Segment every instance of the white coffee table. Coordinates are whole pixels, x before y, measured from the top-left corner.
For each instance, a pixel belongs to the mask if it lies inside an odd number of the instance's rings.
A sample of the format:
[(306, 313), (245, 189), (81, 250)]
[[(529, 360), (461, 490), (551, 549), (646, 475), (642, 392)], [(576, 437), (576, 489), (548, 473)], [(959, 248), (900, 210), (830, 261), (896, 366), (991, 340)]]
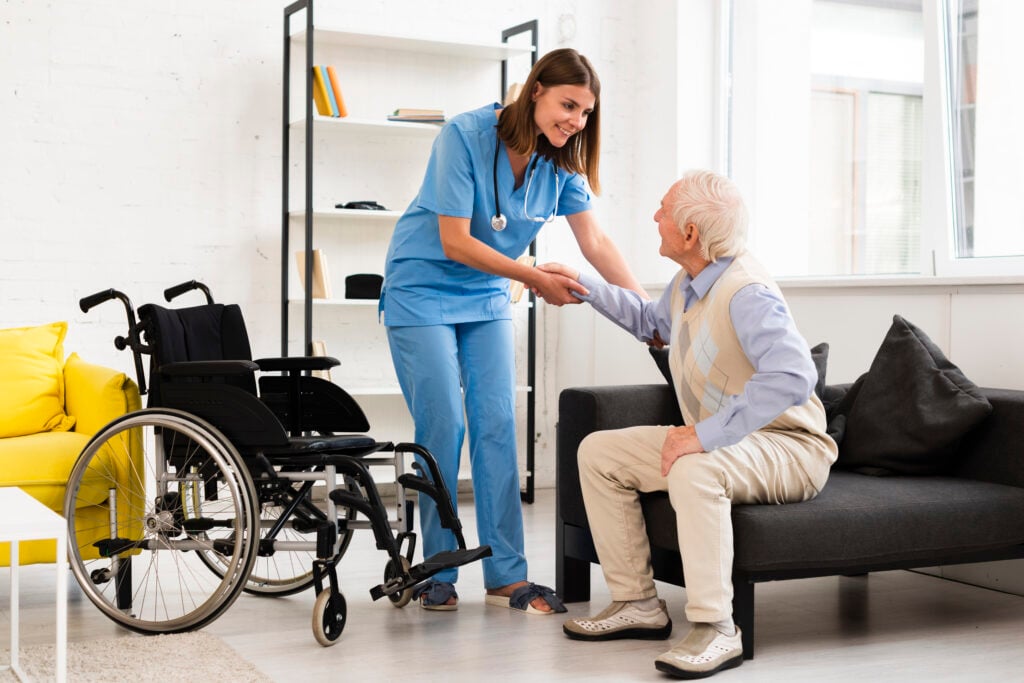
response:
[(60, 683), (66, 681), (67, 593), (67, 528), (65, 519), (42, 504), (19, 488), (11, 487), (0, 487), (0, 543), (10, 542), (10, 570), (11, 652), (9, 665), (0, 667), (0, 671), (10, 668), (21, 681), (27, 678), (19, 666), (19, 614), (18, 553), (19, 541), (56, 539), (56, 607), (57, 617), (56, 640), (56, 680)]

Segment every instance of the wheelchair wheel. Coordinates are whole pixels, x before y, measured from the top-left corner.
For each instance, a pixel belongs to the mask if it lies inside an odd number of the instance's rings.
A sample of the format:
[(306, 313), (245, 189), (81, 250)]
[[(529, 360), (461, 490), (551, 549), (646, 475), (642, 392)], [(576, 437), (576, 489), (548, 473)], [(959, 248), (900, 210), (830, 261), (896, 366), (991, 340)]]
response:
[[(326, 496), (320, 485), (299, 496), (296, 482), (282, 478), (270, 481), (261, 479), (255, 480), (260, 500), (261, 544), (267, 541), (267, 533), (275, 527), (295, 497), (300, 497), (297, 507), (275, 534), (274, 541), (286, 544), (284, 549), (260, 551), (256, 558), (243, 591), (258, 596), (279, 597), (295, 594), (306, 590), (314, 584), (312, 565), (317, 558), (315, 549), (288, 548), (287, 544), (297, 543), (315, 546), (317, 535), (315, 525), (328, 519), (322, 501)], [(353, 531), (345, 526), (345, 522), (355, 518), (355, 508), (337, 508), (340, 543), (338, 557), (344, 555), (352, 539)], [(222, 556), (212, 551), (199, 551), (199, 557), (217, 575), (223, 575)], [(350, 478), (345, 478), (349, 490), (356, 485)]]
[[(401, 608), (407, 605), (412, 599), (414, 591), (414, 587), (410, 587), (396, 593), (387, 596), (395, 608)], [(384, 577), (385, 583), (402, 573), (408, 573), (411, 565), (408, 559), (401, 557), (401, 572), (396, 571), (393, 560), (389, 560), (385, 566)]]
[(325, 647), (334, 645), (344, 629), (347, 618), (347, 606), (345, 598), (340, 592), (336, 595), (332, 595), (332, 591), (330, 587), (322, 589), (315, 602), (312, 618), (312, 630), (317, 641)]
[[(68, 522), (70, 566), (84, 593), (106, 615), (124, 627), (144, 634), (173, 633), (197, 629), (215, 620), (241, 593), (258, 550), (258, 516), (254, 486), (245, 464), (231, 443), (213, 426), (189, 414), (171, 409), (148, 409), (126, 415), (108, 424), (90, 440), (73, 468), (66, 491), (64, 513)], [(211, 574), (194, 551), (214, 552), (225, 569), (222, 575)], [(208, 532), (217, 529), (216, 539)]]

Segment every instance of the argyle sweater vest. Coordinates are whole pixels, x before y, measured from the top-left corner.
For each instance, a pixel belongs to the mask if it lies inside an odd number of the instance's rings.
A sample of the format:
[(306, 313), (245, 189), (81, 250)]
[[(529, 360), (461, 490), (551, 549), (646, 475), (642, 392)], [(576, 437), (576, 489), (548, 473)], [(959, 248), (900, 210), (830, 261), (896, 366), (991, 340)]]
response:
[[(679, 289), (679, 283), (686, 274), (682, 271), (673, 279), (671, 307), (673, 323), (669, 359), (672, 376), (682, 380), (676, 382), (676, 395), (686, 424), (692, 425), (716, 413), (731, 397), (742, 393), (744, 386), (754, 373), (754, 369), (744, 353), (731, 319), (729, 306), (734, 294), (749, 284), (762, 284), (782, 297), (781, 291), (765, 269), (745, 251), (724, 271), (706, 295), (684, 312), (684, 295)], [(803, 432), (815, 436), (825, 436), (826, 425), (824, 408), (818, 396), (814, 394), (802, 405), (790, 407), (762, 429)]]

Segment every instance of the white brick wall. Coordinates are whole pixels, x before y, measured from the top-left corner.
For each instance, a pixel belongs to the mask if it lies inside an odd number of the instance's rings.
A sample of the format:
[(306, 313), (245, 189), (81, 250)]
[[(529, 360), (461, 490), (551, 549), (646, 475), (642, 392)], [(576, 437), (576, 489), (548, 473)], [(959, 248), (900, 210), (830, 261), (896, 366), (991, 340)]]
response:
[[(129, 356), (113, 349), (112, 338), (125, 332), (124, 311), (113, 301), (85, 315), (77, 307), (78, 298), (109, 286), (125, 291), (136, 305), (162, 299), (163, 288), (193, 278), (209, 284), (218, 300), (242, 304), (256, 355), (276, 355), (279, 349), (281, 40), (284, 0), (155, 1), (119, 2), (112, 0), (3, 0), (0, 9), (0, 328), (66, 320), (71, 323), (65, 351), (77, 351), (88, 359), (132, 372)], [(605, 196), (598, 209), (607, 230), (630, 252), (633, 216), (635, 113), (659, 117), (656, 99), (635, 104), (633, 46), (641, 37), (628, 4), (602, 0), (532, 0), (507, 4), (398, 0), (359, 3), (325, 0), (316, 3), (317, 25), (485, 42), (498, 41), (501, 29), (539, 17), (541, 53), (560, 46), (574, 46), (593, 60), (603, 81)], [(553, 381), (557, 359), (539, 342), (538, 483), (551, 484), (558, 385)], [(563, 225), (549, 228), (540, 249), (549, 258), (581, 263), (574, 244)], [(541, 335), (559, 315), (541, 307)], [(478, 96), (479, 104), (497, 96), (498, 66), (494, 67), (494, 89)], [(181, 302), (202, 300), (195, 292)]]

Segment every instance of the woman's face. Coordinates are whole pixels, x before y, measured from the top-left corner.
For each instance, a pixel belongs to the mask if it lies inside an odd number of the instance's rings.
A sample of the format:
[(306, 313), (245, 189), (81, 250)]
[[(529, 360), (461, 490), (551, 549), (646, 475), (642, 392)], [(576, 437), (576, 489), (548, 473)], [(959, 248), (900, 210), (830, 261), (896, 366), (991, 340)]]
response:
[(557, 148), (564, 146), (571, 136), (579, 132), (586, 126), (589, 115), (593, 112), (596, 100), (595, 96), (588, 87), (579, 85), (560, 85), (546, 87), (538, 83), (532, 96), (535, 105), (534, 118), (537, 133), (545, 135), (550, 143)]

